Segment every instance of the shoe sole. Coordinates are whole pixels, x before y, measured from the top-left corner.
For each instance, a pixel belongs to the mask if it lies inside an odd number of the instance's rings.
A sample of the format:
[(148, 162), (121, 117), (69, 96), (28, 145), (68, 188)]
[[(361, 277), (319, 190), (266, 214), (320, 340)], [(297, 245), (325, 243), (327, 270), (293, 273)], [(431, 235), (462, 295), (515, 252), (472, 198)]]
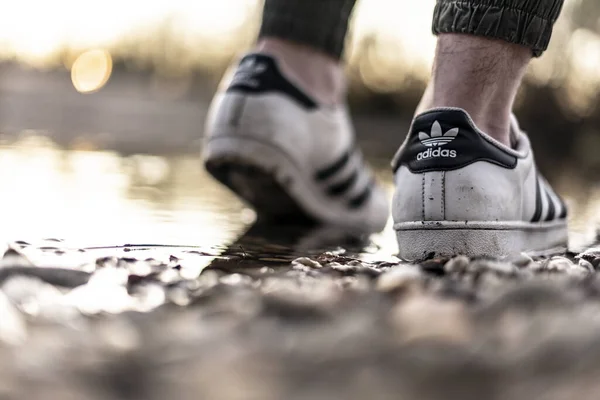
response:
[(256, 212), (260, 222), (269, 223), (276, 222), (291, 223), (295, 225), (314, 225), (316, 221), (302, 209), (300, 205), (292, 199), (281, 184), (276, 180), (273, 173), (259, 167), (239, 157), (232, 156), (206, 160), (205, 165), (208, 172), (216, 179), (253, 207)]
[(567, 250), (568, 240), (567, 221), (558, 221), (539, 223), (511, 222), (486, 222), (422, 221), (394, 224), (399, 248), (399, 257), (408, 261), (418, 261), (438, 257), (450, 257), (458, 255), (464, 255), (472, 257), (483, 256), (502, 258), (514, 256), (521, 253), (536, 255), (552, 254)]
[(377, 232), (383, 227), (370, 227), (365, 219), (343, 211), (342, 206), (328, 199), (320, 187), (305, 173), (301, 169), (285, 151), (272, 144), (237, 135), (220, 135), (207, 140), (204, 151), (204, 161), (207, 171), (215, 178), (252, 206), (257, 213), (259, 220), (309, 225), (319, 223), (331, 224), (337, 226), (360, 227), (366, 231)]

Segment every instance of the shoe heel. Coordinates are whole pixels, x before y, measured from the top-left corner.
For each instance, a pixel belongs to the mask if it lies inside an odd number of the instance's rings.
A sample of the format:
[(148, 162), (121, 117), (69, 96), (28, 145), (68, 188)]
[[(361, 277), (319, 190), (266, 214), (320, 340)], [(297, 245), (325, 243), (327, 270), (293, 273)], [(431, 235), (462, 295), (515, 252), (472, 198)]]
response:
[(533, 255), (548, 255), (563, 252), (567, 249), (568, 240), (565, 223), (560, 221), (547, 223), (543, 226), (517, 222), (500, 222), (492, 221), (486, 222), (420, 221), (395, 224), (395, 228), (399, 249), (399, 258), (408, 261), (421, 261), (425, 259), (452, 257), (458, 255), (463, 255), (471, 257), (490, 256), (501, 258), (516, 256), (522, 252)]
[(280, 151), (248, 138), (219, 137), (212, 140), (206, 145), (205, 154), (205, 168), (213, 177), (226, 186), (238, 196), (254, 208), (260, 221), (264, 222), (291, 223), (299, 225), (313, 225), (314, 221), (291, 196), (288, 190), (288, 185), (281, 167), (282, 155)]

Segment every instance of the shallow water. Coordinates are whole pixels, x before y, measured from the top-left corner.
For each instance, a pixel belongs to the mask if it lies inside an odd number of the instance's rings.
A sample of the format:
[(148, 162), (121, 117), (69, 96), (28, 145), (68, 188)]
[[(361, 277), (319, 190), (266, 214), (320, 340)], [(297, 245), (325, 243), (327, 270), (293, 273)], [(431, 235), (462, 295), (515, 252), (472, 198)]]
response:
[[(316, 254), (325, 251), (348, 252), (363, 259), (383, 261), (394, 259), (395, 241), (390, 224), (384, 232), (367, 240), (352, 238), (332, 228), (307, 231), (253, 228), (254, 213), (205, 173), (197, 155), (167, 156), (135, 155), (125, 157), (114, 152), (61, 149), (42, 136), (25, 135), (18, 141), (0, 146), (0, 180), (3, 186), (0, 213), (0, 241), (23, 240), (34, 244), (45, 238), (59, 238), (73, 248), (96, 249), (105, 253), (108, 248), (116, 252), (149, 249), (159, 251), (161, 247), (180, 246), (212, 256), (235, 253), (249, 260), (258, 258), (276, 263), (297, 255)], [(570, 175), (556, 181), (571, 209), (571, 247), (578, 248), (594, 241), (596, 229), (600, 220), (599, 186), (588, 182), (576, 182)], [(372, 159), (391, 197), (393, 186), (387, 160)]]

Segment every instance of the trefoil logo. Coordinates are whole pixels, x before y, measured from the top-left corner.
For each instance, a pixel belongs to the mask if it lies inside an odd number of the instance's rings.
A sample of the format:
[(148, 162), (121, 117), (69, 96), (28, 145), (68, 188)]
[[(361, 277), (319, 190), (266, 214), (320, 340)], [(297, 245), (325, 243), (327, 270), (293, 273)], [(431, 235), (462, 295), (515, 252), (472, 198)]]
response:
[(258, 87), (260, 83), (257, 77), (265, 71), (266, 71), (267, 67), (264, 63), (259, 62), (255, 59), (251, 58), (248, 58), (241, 63), (238, 68), (229, 86), (238, 85), (242, 85), (249, 86), (254, 88)]
[(451, 129), (445, 133), (442, 133), (442, 128), (439, 122), (436, 120), (432, 126), (430, 135), (424, 132), (420, 132), (418, 137), (422, 144), (428, 148), (427, 150), (418, 154), (416, 159), (419, 161), (432, 158), (456, 158), (457, 154), (455, 150), (442, 149), (442, 147), (450, 143), (455, 140), (459, 132), (459, 128), (455, 128)]

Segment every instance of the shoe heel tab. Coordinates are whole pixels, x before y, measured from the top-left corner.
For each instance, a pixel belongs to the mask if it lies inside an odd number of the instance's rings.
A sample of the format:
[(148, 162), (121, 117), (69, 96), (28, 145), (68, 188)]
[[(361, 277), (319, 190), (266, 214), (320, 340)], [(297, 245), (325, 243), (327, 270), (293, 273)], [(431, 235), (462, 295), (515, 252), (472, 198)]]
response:
[(269, 68), (272, 68), (281, 73), (278, 61), (272, 56), (267, 54), (259, 53), (247, 53), (239, 59), (238, 68), (248, 68), (261, 63)]
[(404, 164), (414, 173), (438, 171), (447, 171), (459, 169), (478, 161), (486, 161), (511, 170), (516, 167), (518, 158), (514, 151), (496, 141), (478, 129), (472, 119), (466, 111), (458, 108), (437, 108), (418, 115), (413, 122), (406, 140), (398, 152), (393, 163), (394, 172)]
[(240, 59), (238, 66), (228, 87), (226, 92), (239, 92), (249, 94), (274, 93), (280, 93), (292, 99), (305, 108), (311, 110), (317, 108), (318, 104), (309, 96), (286, 78), (281, 71), (278, 61), (272, 56), (260, 53), (249, 53)]
[[(449, 126), (457, 127), (462, 130), (470, 130), (478, 134), (483, 134), (476, 125), (472, 118), (470, 116), (464, 109), (445, 107), (443, 108), (435, 108), (427, 111), (415, 117), (412, 128), (415, 128), (415, 125), (420, 126), (432, 126), (437, 121), (441, 124)], [(411, 135), (415, 129), (411, 129)]]

